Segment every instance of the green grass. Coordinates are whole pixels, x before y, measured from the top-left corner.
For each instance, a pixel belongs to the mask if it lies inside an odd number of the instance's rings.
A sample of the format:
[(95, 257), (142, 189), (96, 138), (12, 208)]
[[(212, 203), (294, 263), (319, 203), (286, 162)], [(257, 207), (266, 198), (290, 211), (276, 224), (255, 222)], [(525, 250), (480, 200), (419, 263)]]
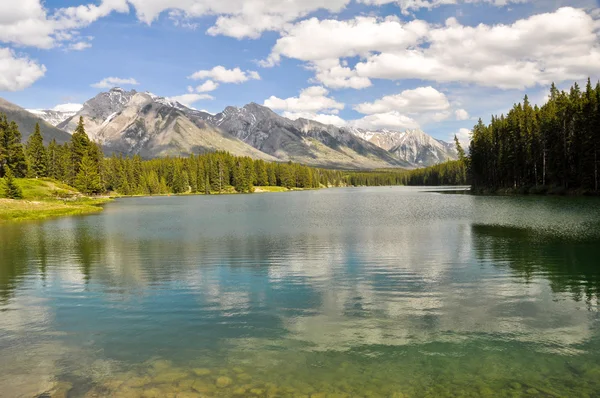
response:
[[(35, 220), (45, 219), (54, 217), (87, 214), (102, 211), (101, 204), (108, 202), (109, 198), (92, 198), (86, 197), (73, 188), (55, 180), (45, 178), (43, 179), (17, 179), (16, 183), (23, 190), (23, 199), (19, 200), (5, 199), (0, 199), (0, 222), (14, 221)], [(3, 196), (3, 182), (0, 182), (0, 197)]]
[(255, 192), (259, 193), (262, 192), (285, 192), (290, 190), (285, 187), (275, 186), (257, 186), (253, 188), (255, 188)]

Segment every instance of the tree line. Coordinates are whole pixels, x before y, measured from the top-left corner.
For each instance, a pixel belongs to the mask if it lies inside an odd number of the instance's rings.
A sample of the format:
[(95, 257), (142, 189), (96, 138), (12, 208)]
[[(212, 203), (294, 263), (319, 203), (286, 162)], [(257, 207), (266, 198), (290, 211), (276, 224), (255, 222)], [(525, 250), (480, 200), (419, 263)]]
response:
[(215, 152), (185, 157), (170, 157), (145, 160), (138, 155), (125, 157), (119, 154), (105, 159), (100, 147), (87, 137), (82, 117), (70, 141), (61, 145), (54, 140), (45, 147), (38, 124), (25, 145), (21, 143), (21, 134), (16, 123), (8, 121), (5, 115), (0, 115), (0, 177), (5, 177), (5, 185), (10, 183), (11, 188), (4, 188), (13, 197), (19, 197), (18, 189), (12, 178), (35, 178), (50, 177), (68, 184), (89, 195), (113, 192), (125, 195), (154, 195), (159, 194), (253, 192), (255, 186), (273, 186), (305, 189), (336, 186), (440, 185), (458, 185), (466, 183), (465, 161), (452, 161), (424, 169), (410, 170), (344, 171), (316, 168), (293, 163), (276, 163), (235, 156), (225, 152)]
[(15, 122), (8, 122), (6, 115), (0, 115), (0, 176), (6, 179), (49, 177), (66, 183), (89, 195), (111, 192), (127, 195), (152, 195), (156, 194), (253, 192), (255, 186), (274, 186), (305, 189), (344, 185), (343, 175), (341, 171), (314, 168), (293, 163), (273, 163), (246, 157), (238, 157), (225, 152), (215, 152), (185, 157), (170, 157), (144, 160), (139, 156), (126, 157), (114, 155), (106, 159), (99, 145), (90, 140), (85, 131), (82, 117), (70, 141), (61, 145), (54, 140), (45, 147), (38, 124), (25, 145), (21, 143), (22, 136)]
[(600, 83), (593, 87), (589, 78), (586, 87), (583, 92), (576, 82), (568, 91), (560, 91), (552, 84), (547, 103), (540, 107), (531, 105), (526, 95), (522, 103), (515, 104), (507, 115), (493, 116), (490, 125), (485, 125), (480, 119), (473, 131), (468, 160), (470, 177), (474, 188), (495, 190), (508, 188), (526, 191), (566, 191), (599, 192), (600, 112)]

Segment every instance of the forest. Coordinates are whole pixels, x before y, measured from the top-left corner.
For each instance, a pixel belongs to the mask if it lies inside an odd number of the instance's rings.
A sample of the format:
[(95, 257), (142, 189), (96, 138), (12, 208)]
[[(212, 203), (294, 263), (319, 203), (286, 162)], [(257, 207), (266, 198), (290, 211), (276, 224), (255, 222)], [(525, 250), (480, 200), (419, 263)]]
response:
[(99, 145), (90, 140), (86, 133), (82, 118), (72, 136), (70, 142), (60, 145), (53, 141), (46, 147), (38, 125), (24, 146), (21, 142), (21, 134), (16, 123), (8, 121), (5, 115), (0, 115), (0, 176), (10, 181), (14, 178), (39, 178), (48, 177), (69, 184), (85, 194), (91, 195), (114, 192), (124, 195), (142, 195), (192, 193), (242, 193), (253, 192), (255, 186), (275, 186), (304, 189), (343, 185), (343, 172), (314, 168), (292, 163), (272, 163), (245, 157), (237, 157), (225, 152), (216, 152), (190, 156), (144, 160), (140, 156), (127, 157), (119, 156), (105, 157)]
[(568, 92), (559, 90), (552, 84), (547, 102), (541, 107), (531, 105), (526, 95), (522, 103), (515, 104), (507, 115), (493, 116), (490, 124), (486, 126), (480, 119), (472, 133), (472, 139), (469, 150), (468, 165), (470, 181), (475, 190), (493, 190), (510, 189), (525, 193), (560, 193), (565, 192), (598, 193), (599, 189), (598, 167), (600, 146), (600, 82), (593, 88), (589, 78), (584, 91), (575, 83)]
[(451, 161), (429, 168), (413, 170), (346, 171), (317, 168), (291, 163), (277, 163), (254, 160), (248, 157), (237, 157), (225, 152), (215, 152), (185, 157), (170, 157), (145, 160), (138, 156), (127, 157), (119, 156), (105, 157), (99, 145), (90, 140), (81, 119), (69, 142), (61, 145), (52, 140), (46, 147), (38, 125), (26, 144), (21, 143), (21, 134), (16, 123), (8, 121), (5, 115), (0, 115), (0, 177), (5, 177), (5, 196), (19, 198), (18, 192), (12, 178), (52, 178), (72, 186), (88, 196), (113, 192), (123, 195), (144, 195), (198, 193), (208, 194), (253, 192), (256, 186), (274, 186), (292, 189), (308, 189), (337, 186), (437, 185), (461, 185), (467, 182), (465, 160)]

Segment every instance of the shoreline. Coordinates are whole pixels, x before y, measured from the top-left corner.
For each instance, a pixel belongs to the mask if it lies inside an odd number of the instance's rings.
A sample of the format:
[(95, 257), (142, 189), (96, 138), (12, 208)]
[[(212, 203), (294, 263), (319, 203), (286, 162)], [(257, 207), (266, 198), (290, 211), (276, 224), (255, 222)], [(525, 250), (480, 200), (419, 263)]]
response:
[(52, 200), (4, 199), (0, 199), (0, 224), (21, 222), (26, 221), (44, 220), (66, 216), (71, 216), (91, 214), (99, 212), (103, 210), (103, 205), (112, 201), (112, 198), (92, 198), (86, 197), (74, 201)]
[(571, 189), (571, 190), (560, 187), (536, 186), (532, 187), (510, 188), (499, 188), (471, 187), (471, 193), (475, 195), (485, 195), (508, 196), (537, 196), (544, 197), (542, 196), (563, 197), (600, 197), (600, 192), (589, 191), (578, 189)]
[(301, 191), (323, 189), (323, 188), (289, 188), (274, 186), (265, 186), (263, 187), (256, 187), (254, 192), (239, 193), (234, 191), (212, 192), (210, 194), (200, 193), (163, 194), (149, 195), (122, 195), (114, 193), (106, 196), (91, 197), (85, 196), (80, 196), (76, 199), (57, 199), (45, 197), (27, 197), (23, 199), (12, 199), (0, 198), (0, 225), (10, 223), (17, 223), (27, 221), (31, 221), (44, 220), (61, 217), (84, 215), (97, 213), (103, 211), (103, 205), (111, 202), (116, 199), (121, 198), (164, 197), (227, 195), (255, 194)]

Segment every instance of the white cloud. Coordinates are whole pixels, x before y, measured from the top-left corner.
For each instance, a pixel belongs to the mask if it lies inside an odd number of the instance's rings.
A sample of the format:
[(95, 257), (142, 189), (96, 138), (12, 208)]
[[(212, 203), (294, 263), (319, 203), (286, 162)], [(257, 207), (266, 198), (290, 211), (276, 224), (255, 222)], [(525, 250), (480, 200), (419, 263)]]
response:
[(345, 126), (347, 123), (346, 121), (337, 115), (333, 114), (328, 114), (305, 112), (286, 112), (282, 113), (284, 117), (294, 120), (301, 118), (312, 120), (325, 124), (329, 124), (341, 127)]
[(531, 0), (358, 0), (358, 2), (370, 5), (380, 5), (392, 3), (396, 3), (400, 8), (403, 14), (408, 14), (412, 11), (416, 11), (422, 8), (425, 8), (430, 10), (441, 5), (453, 5), (463, 3), (488, 3), (500, 7), (512, 4), (529, 2)]
[(196, 89), (197, 92), (210, 92), (216, 90), (219, 86), (219, 84), (211, 80), (206, 80), (203, 84), (199, 85)]
[(429, 85), (428, 87), (420, 87), (415, 89), (405, 90), (398, 94), (385, 96), (371, 103), (366, 102), (355, 106), (354, 109), (361, 113), (366, 114), (386, 113), (392, 111), (398, 111), (409, 114), (414, 113), (434, 111), (441, 111), (446, 110), (451, 107), (445, 95)]
[(367, 17), (359, 17), (347, 21), (310, 19), (299, 22), (286, 29), (285, 33), (276, 43), (266, 63), (274, 64), (278, 62), (282, 56), (312, 62), (357, 56), (365, 56), (374, 51), (383, 52), (415, 45), (421, 40), (428, 30), (427, 22), (417, 20), (405, 23), (394, 17), (383, 18)]
[(83, 106), (82, 104), (72, 103), (67, 103), (65, 104), (60, 104), (55, 106), (52, 110), (60, 112), (78, 112)]
[(459, 109), (455, 111), (455, 113), (456, 119), (460, 121), (468, 120), (470, 117), (469, 113), (464, 109)]
[[(394, 18), (383, 19), (359, 17), (346, 21), (309, 19), (288, 27), (273, 48), (271, 54), (261, 65), (267, 66), (276, 64), (283, 56), (307, 62), (307, 67), (315, 70), (315, 79), (330, 87), (363, 87), (370, 84), (370, 79), (418, 79), (441, 82), (459, 82), (506, 89), (520, 89), (557, 82), (578, 80), (597, 73), (600, 66), (600, 41), (597, 34), (599, 25), (585, 10), (565, 7), (552, 12), (535, 15), (509, 24), (465, 26), (452, 17), (442, 26), (416, 20), (406, 23)], [(352, 68), (344, 64), (345, 59), (360, 56), (359, 62)]]
[(211, 100), (215, 98), (210, 95), (204, 94), (187, 93), (182, 95), (170, 97), (166, 99), (173, 101), (176, 101), (186, 106), (191, 107), (195, 103), (201, 100)]
[(68, 45), (67, 49), (73, 51), (81, 51), (92, 47), (91, 43), (83, 41), (79, 41), (81, 42), (72, 43)]
[(332, 113), (336, 113), (340, 110), (344, 109), (344, 104), (336, 101), (332, 98), (327, 96), (329, 91), (323, 87), (317, 86), (309, 87), (301, 91), (299, 97), (292, 97), (285, 99), (281, 99), (277, 97), (273, 96), (264, 101), (263, 105), (275, 110), (282, 110), (290, 112), (307, 112), (314, 113), (319, 112)]
[(45, 75), (46, 67), (24, 56), (17, 55), (13, 50), (6, 48), (0, 48), (0, 91), (15, 91), (22, 90), (30, 86), (36, 81)]
[(391, 111), (389, 112), (369, 115), (357, 120), (353, 120), (347, 124), (352, 125), (352, 126), (369, 130), (387, 129), (396, 130), (414, 129), (419, 128), (419, 123), (413, 119), (396, 111)]
[(125, 78), (111, 77), (107, 77), (98, 82), (91, 85), (92, 87), (99, 88), (111, 88), (116, 86), (129, 85), (139, 85), (135, 78)]
[(262, 32), (272, 30), (280, 30), (287, 24), (320, 9), (335, 13), (343, 10), (350, 0), (225, 0), (216, 1), (210, 0), (128, 0), (135, 7), (138, 19), (149, 24), (153, 22), (163, 11), (174, 10), (179, 11), (183, 17), (189, 19), (212, 15), (218, 15), (215, 25), (208, 29), (208, 33), (212, 35), (225, 35), (237, 38), (258, 38)]
[(225, 83), (233, 83), (237, 84), (251, 80), (260, 80), (260, 75), (254, 71), (243, 71), (238, 67), (231, 69), (227, 69), (222, 66), (217, 66), (210, 70), (201, 70), (192, 74), (189, 78), (194, 80), (211, 79), (218, 82)]
[(314, 63), (310, 68), (316, 71), (315, 77), (316, 81), (320, 82), (328, 87), (336, 89), (345, 88), (361, 89), (372, 86), (372, 84), (369, 78), (358, 76), (356, 72), (346, 66), (340, 65), (338, 61), (334, 59), (332, 63), (328, 60)]
[(444, 121), (442, 120), (446, 120), (451, 116), (451, 112), (449, 111), (445, 111), (441, 112), (437, 112), (430, 118), (437, 122)]
[(452, 134), (448, 137), (447, 142), (454, 142), (454, 136), (456, 135), (461, 145), (465, 151), (467, 151), (471, 140), (471, 136), (472, 132), (470, 129), (465, 128), (461, 128), (458, 132)]
[(62, 43), (68, 43), (66, 47), (74, 49), (82, 49), (83, 44), (78, 44), (79, 34), (76, 30), (87, 26), (98, 19), (106, 16), (113, 12), (128, 12), (129, 8), (126, 0), (103, 0), (99, 5), (91, 4), (55, 9), (53, 13), (48, 12), (40, 0), (21, 0), (19, 1), (0, 1), (0, 42), (10, 43), (18, 45), (35, 47), (47, 49), (62, 45)]

